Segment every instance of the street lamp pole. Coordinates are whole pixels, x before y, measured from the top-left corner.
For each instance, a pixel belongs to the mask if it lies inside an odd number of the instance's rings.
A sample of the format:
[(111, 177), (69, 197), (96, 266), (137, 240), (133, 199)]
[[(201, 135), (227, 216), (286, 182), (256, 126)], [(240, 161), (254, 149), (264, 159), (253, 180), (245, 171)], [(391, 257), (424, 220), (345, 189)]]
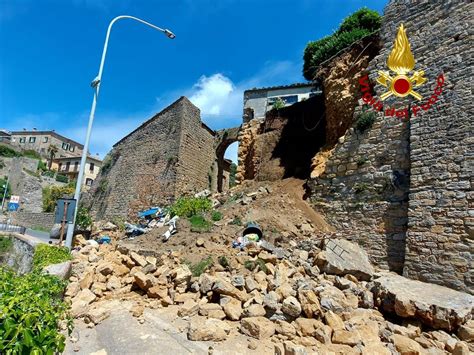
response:
[(70, 250), (72, 246), (72, 241), (76, 218), (78, 209), (83, 177), (88, 153), (90, 138), (99, 92), (103, 70), (111, 30), (114, 23), (122, 19), (131, 19), (137, 21), (155, 29), (165, 34), (169, 39), (174, 39), (175, 35), (170, 30), (161, 28), (136, 17), (125, 15), (114, 18), (109, 24), (105, 40), (99, 71), (97, 77), (92, 81), (91, 85), (94, 89), (93, 101), (92, 103), (84, 146), (81, 159), (79, 172), (77, 178), (74, 199), (76, 200), (76, 204), (74, 212), (74, 220), (68, 224), (65, 244)]

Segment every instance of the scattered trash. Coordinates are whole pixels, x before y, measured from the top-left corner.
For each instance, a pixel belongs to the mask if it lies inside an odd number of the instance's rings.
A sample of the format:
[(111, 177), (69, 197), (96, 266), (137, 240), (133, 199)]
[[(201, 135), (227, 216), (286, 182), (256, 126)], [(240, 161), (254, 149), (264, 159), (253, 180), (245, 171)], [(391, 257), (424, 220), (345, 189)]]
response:
[(199, 198), (203, 197), (207, 197), (211, 195), (211, 191), (207, 189), (204, 190), (200, 192), (195, 194), (194, 197)]
[(232, 244), (232, 248), (238, 248), (242, 250), (250, 243), (256, 243), (260, 242), (263, 237), (263, 233), (259, 225), (253, 222), (249, 222), (246, 226), (242, 233), (242, 236), (239, 236)]
[(147, 230), (142, 226), (140, 225), (131, 224), (127, 222), (125, 224), (125, 231), (127, 236), (132, 237), (138, 236), (142, 234), (146, 233)]
[(111, 239), (110, 236), (106, 235), (101, 236), (98, 240), (97, 239), (98, 244), (109, 244), (111, 243)]
[(92, 239), (88, 239), (86, 243), (89, 245), (96, 246), (99, 244), (98, 242)]
[(169, 221), (165, 223), (165, 225), (169, 225), (169, 229), (162, 235), (163, 237), (163, 241), (167, 241), (171, 236), (177, 232), (176, 222), (179, 220), (179, 217), (177, 216), (172, 217)]

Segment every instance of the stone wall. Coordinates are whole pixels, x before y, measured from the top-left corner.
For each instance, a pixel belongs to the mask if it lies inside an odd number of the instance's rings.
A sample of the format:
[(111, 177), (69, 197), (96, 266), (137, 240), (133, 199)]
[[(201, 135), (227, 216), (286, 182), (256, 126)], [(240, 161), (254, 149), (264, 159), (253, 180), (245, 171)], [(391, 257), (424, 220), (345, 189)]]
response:
[(138, 211), (151, 206), (168, 204), (182, 194), (194, 192), (209, 188), (209, 171), (215, 159), (214, 144), (214, 133), (200, 121), (200, 111), (186, 97), (181, 98), (147, 121), (117, 143), (104, 161), (101, 173), (95, 181), (86, 202), (90, 205), (97, 219), (134, 219)]
[(211, 168), (216, 158), (214, 142), (215, 133), (200, 121), (200, 110), (188, 101), (188, 104), (184, 106), (180, 139), (179, 152), (179, 158), (177, 162), (177, 175), (175, 193), (177, 196), (185, 194), (195, 193), (210, 188), (212, 176), (211, 175)]
[[(444, 285), (472, 293), (473, 226), (471, 189), (473, 141), (471, 137), (472, 95), (469, 82), (472, 75), (472, 47), (469, 41), (472, 36), (469, 21), (473, 8), (472, 3), (460, 1), (439, 2), (395, 0), (387, 5), (380, 34), (383, 46), (379, 54), (369, 63), (367, 71), (374, 85), (378, 70), (387, 70), (386, 61), (391, 50), (400, 24), (404, 23), (416, 62), (415, 70), (424, 70), (427, 82), (415, 90), (423, 96), (422, 104), (427, 103), (435, 88), (438, 75), (443, 74), (445, 79), (443, 92), (429, 110), (422, 110), (416, 116), (412, 114), (405, 121), (379, 113), (370, 129), (362, 133), (352, 128), (336, 144), (322, 174), (309, 181), (314, 204), (343, 235), (358, 242), (366, 248), (373, 262), (381, 266), (404, 274), (409, 277)], [(411, 99), (390, 98), (382, 103), (387, 107), (412, 107), (421, 103)], [(360, 99), (354, 115), (355, 121), (364, 110)], [(374, 93), (378, 98), (387, 89), (375, 84)]]
[(11, 212), (11, 218), (12, 222), (11, 223), (15, 225), (19, 225), (28, 228), (33, 228), (42, 227), (48, 229), (52, 228), (54, 224), (54, 219), (55, 213), (35, 212), (19, 211), (17, 212)]
[[(394, 36), (396, 28), (401, 21), (405, 24), (418, 68), (425, 70), (428, 82), (417, 90), (421, 93), (425, 104), (433, 93), (438, 75), (443, 74), (445, 79), (444, 89), (437, 102), (429, 110), (411, 118), (410, 137), (410, 149), (411, 169), (408, 214), (409, 219), (404, 274), (409, 277), (431, 282), (474, 293), (474, 222), (473, 203), (474, 195), (472, 191), (474, 141), (472, 119), (473, 114), (472, 75), (474, 52), (472, 41), (472, 18), (474, 11), (474, 3), (466, 1), (433, 1), (416, 2), (394, 1), (387, 8), (385, 14), (388, 39)], [(380, 54), (387, 55), (386, 49)]]

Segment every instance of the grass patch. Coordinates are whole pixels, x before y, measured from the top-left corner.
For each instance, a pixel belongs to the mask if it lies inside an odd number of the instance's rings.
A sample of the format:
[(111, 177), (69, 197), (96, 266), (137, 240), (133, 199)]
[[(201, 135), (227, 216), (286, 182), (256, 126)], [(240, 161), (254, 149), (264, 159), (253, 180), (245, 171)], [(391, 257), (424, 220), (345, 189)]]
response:
[(234, 218), (230, 223), (230, 224), (240, 226), (242, 226), (242, 222), (240, 218), (241, 217), (234, 217)]
[(268, 272), (268, 268), (266, 267), (265, 262), (260, 258), (255, 259), (257, 260), (246, 260), (244, 263), (244, 267), (250, 271), (251, 271), (255, 270), (257, 266), (258, 266), (260, 270), (264, 271), (266, 273)]
[(33, 271), (40, 271), (46, 266), (63, 262), (71, 259), (72, 258), (69, 251), (67, 247), (61, 247), (45, 244), (40, 244), (36, 246), (33, 258)]
[(208, 232), (211, 230), (212, 224), (212, 223), (208, 221), (201, 215), (195, 215), (191, 217), (190, 216), (189, 220), (191, 224), (191, 231), (200, 233), (204, 232)]
[(230, 270), (230, 264), (228, 260), (225, 256), (221, 256), (218, 258), (218, 262), (224, 269), (229, 270)]
[(217, 211), (213, 211), (211, 215), (211, 219), (214, 221), (219, 221), (221, 220), (223, 216), (221, 212)]
[(193, 264), (190, 261), (186, 260), (182, 262), (187, 265), (189, 268), (191, 272), (194, 277), (198, 277), (214, 264), (211, 256), (207, 256), (209, 257), (203, 259), (197, 263)]

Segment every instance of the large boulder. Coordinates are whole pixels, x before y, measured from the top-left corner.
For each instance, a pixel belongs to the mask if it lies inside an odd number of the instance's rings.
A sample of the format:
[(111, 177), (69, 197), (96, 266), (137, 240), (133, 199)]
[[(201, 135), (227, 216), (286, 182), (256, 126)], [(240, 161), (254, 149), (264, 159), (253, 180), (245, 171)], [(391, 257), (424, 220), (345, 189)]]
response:
[(424, 323), (436, 329), (444, 329), (451, 331), (472, 318), (473, 314), (474, 300), (474, 296), (437, 285), (409, 279), (395, 274), (386, 274), (374, 280), (371, 285), (372, 292), (374, 293), (376, 306), (380, 306), (386, 311), (396, 313), (398, 316), (408, 318), (416, 318), (420, 320)]
[(66, 261), (61, 263), (48, 265), (49, 266), (44, 267), (43, 271), (51, 275), (57, 276), (59, 278), (63, 280), (64, 280), (68, 279), (71, 274), (72, 268), (71, 263), (70, 261)]
[(330, 239), (325, 241), (324, 250), (317, 255), (316, 262), (317, 266), (324, 272), (329, 274), (342, 275), (350, 274), (355, 276), (361, 280), (370, 280), (374, 273), (374, 268), (370, 263), (366, 252), (361, 247), (354, 243), (343, 239)]

